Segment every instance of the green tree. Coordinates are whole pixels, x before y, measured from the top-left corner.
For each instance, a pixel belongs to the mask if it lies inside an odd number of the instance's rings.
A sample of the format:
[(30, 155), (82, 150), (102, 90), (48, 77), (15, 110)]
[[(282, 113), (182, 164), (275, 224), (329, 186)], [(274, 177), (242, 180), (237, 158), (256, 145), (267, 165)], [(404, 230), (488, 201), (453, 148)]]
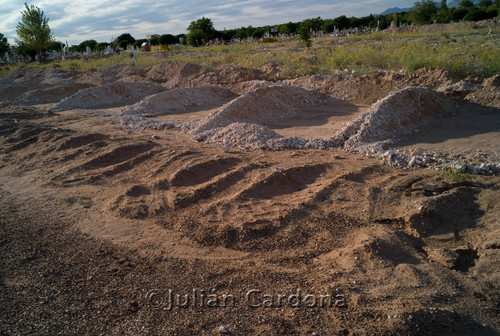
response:
[(461, 0), (458, 5), (459, 8), (467, 9), (471, 9), (474, 8), (474, 4), (469, 0)]
[(188, 43), (193, 46), (199, 46), (207, 42), (215, 36), (216, 31), (210, 18), (201, 17), (203, 18), (191, 22), (188, 28), (188, 36), (187, 34)]
[(490, 0), (481, 0), (478, 5), (479, 8), (485, 10), (494, 3)]
[(6, 39), (2, 33), (0, 33), (0, 57), (3, 57), (10, 49), (10, 47), (7, 38)]
[(118, 47), (122, 48), (123, 49), (127, 49), (128, 45), (130, 44), (129, 41), (125, 40), (122, 40), (118, 42)]
[(101, 51), (106, 49), (110, 44), (106, 42), (101, 42), (97, 44), (97, 50)]
[(44, 14), (44, 12), (34, 5), (29, 5), (25, 3), (25, 9), (21, 13), (22, 16), (16, 27), (16, 31), (19, 38), (17, 42), (20, 47), (25, 50), (31, 50), (38, 56), (40, 61), (42, 52), (46, 51), (53, 38), (49, 25), (49, 19)]
[(125, 34), (122, 34), (116, 38), (115, 42), (119, 43), (124, 40), (128, 42), (128, 44), (133, 45), (134, 45), (135, 40), (136, 41), (134, 37), (132, 37), (132, 35), (128, 33), (123, 33)]
[(164, 34), (162, 35), (161, 35), (159, 40), (161, 45), (169, 45), (177, 43), (178, 41), (173, 35), (169, 34)]
[(292, 22), (288, 22), (279, 26), (279, 33), (282, 34), (293, 34), (296, 32), (297, 28), (297, 24), (296, 24)]
[(311, 37), (310, 29), (308, 25), (309, 24), (300, 24), (298, 29), (297, 31), (299, 39), (303, 42), (305, 47), (308, 48), (310, 48), (312, 44)]
[(349, 28), (350, 24), (350, 20), (344, 15), (343, 15), (333, 19), (334, 24), (337, 28), (341, 30), (344, 29)]
[(432, 0), (424, 0), (415, 2), (414, 7), (412, 11), (412, 17), (416, 24), (426, 24), (431, 22), (431, 20), (438, 10), (436, 3)]
[(258, 28), (254, 30), (252, 34), (252, 38), (256, 39), (260, 39), (264, 36), (265, 32), (264, 29), (260, 28)]
[(156, 46), (160, 45), (160, 35), (156, 34), (153, 35), (152, 36), (151, 34), (150, 43), (152, 46)]
[(89, 47), (93, 50), (97, 50), (98, 44), (96, 40), (86, 40), (81, 43), (80, 42), (79, 49), (80, 51), (85, 52), (87, 47)]
[(447, 2), (446, 0), (441, 0), (440, 7), (438, 8), (442, 10), (446, 10), (448, 9)]

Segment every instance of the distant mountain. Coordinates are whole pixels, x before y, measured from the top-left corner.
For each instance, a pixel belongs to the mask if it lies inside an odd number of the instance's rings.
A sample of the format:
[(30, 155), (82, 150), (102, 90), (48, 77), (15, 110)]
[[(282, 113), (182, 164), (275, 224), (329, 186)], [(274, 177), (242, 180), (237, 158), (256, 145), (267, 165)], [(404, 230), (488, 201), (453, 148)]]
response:
[[(394, 8), (389, 8), (382, 12), (380, 15), (384, 15), (396, 13), (407, 12), (412, 8), (406, 8), (392, 7)], [(447, 1), (447, 6), (450, 7), (458, 7), (460, 0), (454, 0), (450, 1)], [(481, 0), (471, 0), (471, 2), (475, 4), (473, 5), (478, 5), (480, 1)], [(440, 6), (440, 2), (438, 0), (436, 3), (438, 7)]]
[(387, 9), (383, 12), (379, 14), (384, 15), (396, 13), (406, 12), (410, 9), (408, 8), (404, 8), (395, 7)]

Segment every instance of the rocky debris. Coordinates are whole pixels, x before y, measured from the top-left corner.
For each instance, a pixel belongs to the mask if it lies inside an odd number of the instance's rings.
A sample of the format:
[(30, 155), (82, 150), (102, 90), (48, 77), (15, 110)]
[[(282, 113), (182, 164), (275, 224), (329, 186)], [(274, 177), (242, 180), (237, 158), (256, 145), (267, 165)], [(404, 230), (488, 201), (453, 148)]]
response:
[(234, 122), (224, 127), (214, 128), (199, 132), (191, 133), (190, 137), (194, 140), (199, 141), (203, 141), (209, 143), (213, 143), (225, 146), (240, 147), (247, 149), (259, 149), (266, 148), (271, 149), (268, 144), (268, 140), (284, 138), (282, 136), (265, 126), (252, 123)]
[(157, 84), (141, 82), (134, 83), (114, 82), (115, 83), (106, 84), (81, 90), (57, 103), (52, 109), (54, 111), (58, 111), (79, 108), (97, 108), (108, 107), (119, 104), (125, 105), (138, 101), (146, 96), (165, 91), (165, 88)]
[(225, 88), (217, 86), (204, 86), (202, 87), (174, 89), (169, 91), (163, 92), (146, 97), (134, 105), (126, 106), (120, 113), (123, 115), (134, 115), (155, 116), (184, 113), (210, 109), (221, 106), (237, 97), (233, 92)]

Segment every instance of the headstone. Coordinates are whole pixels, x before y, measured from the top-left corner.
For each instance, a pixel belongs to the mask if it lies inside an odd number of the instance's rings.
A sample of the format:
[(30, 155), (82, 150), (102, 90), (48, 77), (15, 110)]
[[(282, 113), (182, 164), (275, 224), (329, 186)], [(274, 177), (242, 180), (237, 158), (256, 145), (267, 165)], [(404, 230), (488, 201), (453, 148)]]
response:
[(86, 55), (87, 57), (91, 57), (92, 56), (92, 52), (90, 46), (87, 46), (86, 49)]

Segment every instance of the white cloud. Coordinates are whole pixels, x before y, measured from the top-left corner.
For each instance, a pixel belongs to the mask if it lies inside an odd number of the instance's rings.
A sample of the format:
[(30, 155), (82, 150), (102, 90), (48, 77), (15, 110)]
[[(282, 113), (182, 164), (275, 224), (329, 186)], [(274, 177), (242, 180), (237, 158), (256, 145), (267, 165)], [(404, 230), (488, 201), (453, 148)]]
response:
[[(39, 0), (32, 3), (44, 11), (45, 15), (50, 18), (50, 25), (57, 40), (67, 41), (71, 44), (77, 44), (87, 39), (95, 39), (99, 41), (110, 41), (111, 37), (127, 32), (138, 38), (144, 38), (146, 34), (162, 33), (183, 34), (190, 22), (204, 16), (212, 19), (216, 29), (228, 29), (251, 25), (258, 26), (284, 23), (290, 21), (299, 21), (312, 17), (333, 18), (341, 15), (352, 16), (362, 16), (380, 12), (390, 7), (410, 7), (413, 0), (396, 1), (378, 0), (364, 0), (356, 2), (343, 0), (318, 0), (309, 4), (296, 0), (221, 0), (217, 1), (185, 0), (181, 1), (165, 0), (161, 2), (157, 0)], [(8, 38), (10, 43), (14, 43), (16, 25), (21, 16), (20, 12), (24, 7), (22, 0), (2, 0), (2, 11), (0, 15), (0, 31)]]

